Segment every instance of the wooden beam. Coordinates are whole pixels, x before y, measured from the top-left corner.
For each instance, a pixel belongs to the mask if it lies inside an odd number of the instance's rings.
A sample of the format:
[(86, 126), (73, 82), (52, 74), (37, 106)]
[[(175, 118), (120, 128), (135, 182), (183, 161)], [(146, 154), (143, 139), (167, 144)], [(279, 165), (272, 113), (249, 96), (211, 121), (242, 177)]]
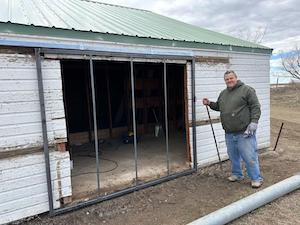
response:
[(92, 140), (92, 136), (91, 134), (92, 130), (92, 126), (91, 111), (90, 94), (90, 88), (89, 83), (90, 83), (88, 79), (88, 74), (86, 70), (85, 70), (84, 74), (85, 86), (86, 97), (87, 103), (88, 117), (89, 127), (88, 131), (89, 137), (89, 142), (93, 141)]
[[(210, 124), (210, 121), (208, 120), (199, 120), (201, 121), (196, 121), (196, 126), (201, 126)], [(220, 118), (214, 118), (216, 119), (212, 119), (212, 123), (214, 124), (215, 123), (220, 123), (221, 122)], [(192, 123), (190, 121), (189, 126), (192, 127)]]
[(187, 73), (187, 67), (185, 64), (184, 69), (184, 89), (184, 116), (186, 139), (186, 153), (187, 159), (190, 163), (192, 159), (191, 157), (190, 144), (190, 136), (189, 122), (188, 113), (189, 115), (188, 106), (188, 91), (187, 78), (188, 80)]
[(196, 56), (196, 57), (195, 61), (197, 62), (201, 62), (211, 64), (229, 64), (229, 58), (227, 57), (219, 57), (203, 56)]
[[(16, 149), (12, 149), (8, 151), (0, 152), (0, 159), (4, 159), (7, 158), (20, 156), (29, 154), (33, 154), (39, 152), (43, 153), (43, 147), (41, 146), (37, 146), (39, 147), (35, 147), (23, 148), (17, 149), (17, 146)], [(53, 145), (52, 147), (54, 147)], [(50, 146), (49, 147), (50, 149)]]
[[(86, 131), (82, 132), (72, 133), (70, 135), (70, 144), (80, 144), (87, 143), (88, 141), (88, 132)], [(127, 131), (127, 127), (125, 126), (126, 127), (121, 127), (113, 128), (112, 131), (112, 138), (118, 138), (122, 137), (122, 133), (123, 134)], [(110, 130), (108, 129), (98, 129), (98, 138), (105, 139), (109, 139), (110, 137)], [(94, 132), (92, 132), (92, 140), (94, 140)]]

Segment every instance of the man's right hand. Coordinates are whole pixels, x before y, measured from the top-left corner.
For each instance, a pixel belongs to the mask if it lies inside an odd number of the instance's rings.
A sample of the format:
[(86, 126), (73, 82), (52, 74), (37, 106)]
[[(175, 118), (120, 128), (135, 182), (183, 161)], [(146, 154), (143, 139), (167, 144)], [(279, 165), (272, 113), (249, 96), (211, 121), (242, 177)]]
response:
[(209, 105), (210, 103), (209, 99), (207, 98), (203, 98), (203, 105)]

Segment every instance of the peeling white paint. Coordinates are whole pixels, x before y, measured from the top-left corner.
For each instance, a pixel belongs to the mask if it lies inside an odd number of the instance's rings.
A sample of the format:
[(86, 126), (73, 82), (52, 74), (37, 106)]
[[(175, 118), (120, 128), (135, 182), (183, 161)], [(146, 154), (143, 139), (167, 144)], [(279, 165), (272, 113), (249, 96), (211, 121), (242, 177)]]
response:
[[(8, 151), (14, 149), (18, 149), (42, 146), (43, 143), (38, 86), (36, 66), (34, 57), (30, 55), (14, 54), (0, 54), (0, 151)], [(54, 144), (66, 139), (67, 135), (66, 130), (66, 125), (64, 111), (62, 87), (60, 64), (59, 60), (42, 60), (42, 67), (45, 101), (48, 136), (49, 143)]]
[[(11, 222), (23, 218), (45, 212), (49, 211), (48, 199), (47, 182), (45, 172), (45, 167), (44, 154), (41, 152), (28, 155), (19, 156), (12, 158), (0, 159), (0, 200), (0, 224)], [(69, 152), (50, 152), (50, 163), (51, 173), (54, 204), (54, 208), (60, 208), (60, 198), (70, 196), (72, 195), (70, 163)]]

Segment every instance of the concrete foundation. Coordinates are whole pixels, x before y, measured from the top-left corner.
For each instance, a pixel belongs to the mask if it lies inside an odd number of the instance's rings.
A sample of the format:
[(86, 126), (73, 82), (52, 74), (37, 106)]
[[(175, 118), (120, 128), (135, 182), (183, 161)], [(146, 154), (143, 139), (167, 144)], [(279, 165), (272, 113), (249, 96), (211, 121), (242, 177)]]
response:
[[(114, 139), (112, 140), (107, 140), (100, 145), (99, 158), (100, 156), (100, 194), (106, 194), (135, 185), (135, 170), (134, 149), (133, 144), (124, 144), (121, 139)], [(72, 173), (72, 191), (74, 200), (93, 197), (97, 192), (96, 159), (93, 144), (85, 144), (72, 147), (73, 168)], [(167, 161), (165, 137), (156, 137), (148, 135), (140, 138), (138, 142), (138, 182), (141, 183), (167, 175)], [(175, 133), (169, 135), (169, 151), (170, 173), (178, 172), (189, 168), (190, 164), (187, 160), (187, 155), (185, 137), (183, 133)]]

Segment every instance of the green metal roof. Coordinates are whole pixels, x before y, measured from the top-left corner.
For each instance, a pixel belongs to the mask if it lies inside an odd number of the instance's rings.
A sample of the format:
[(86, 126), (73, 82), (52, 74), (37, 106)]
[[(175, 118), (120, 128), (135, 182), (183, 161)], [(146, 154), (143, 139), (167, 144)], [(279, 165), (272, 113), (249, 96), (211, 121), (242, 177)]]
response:
[(154, 13), (150, 11), (119, 6), (84, 0), (0, 0), (1, 5), (0, 10), (0, 32), (9, 33), (62, 37), (85, 39), (123, 42), (128, 43), (138, 43), (170, 46), (170, 41), (173, 47), (215, 48), (222, 49), (222, 46), (240, 47), (249, 51), (256, 49), (256, 52), (270, 53), (271, 49), (264, 46), (253, 43), (198, 27)]

